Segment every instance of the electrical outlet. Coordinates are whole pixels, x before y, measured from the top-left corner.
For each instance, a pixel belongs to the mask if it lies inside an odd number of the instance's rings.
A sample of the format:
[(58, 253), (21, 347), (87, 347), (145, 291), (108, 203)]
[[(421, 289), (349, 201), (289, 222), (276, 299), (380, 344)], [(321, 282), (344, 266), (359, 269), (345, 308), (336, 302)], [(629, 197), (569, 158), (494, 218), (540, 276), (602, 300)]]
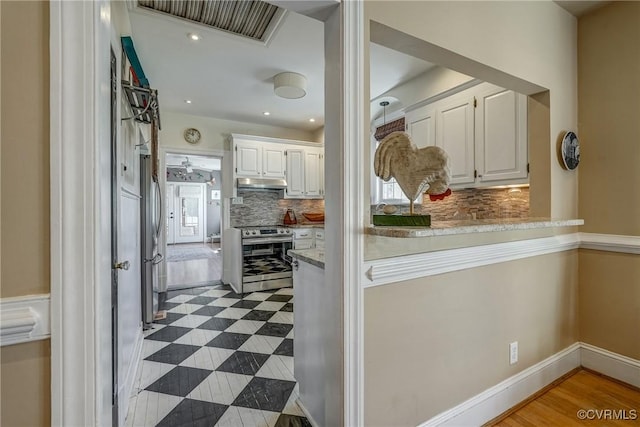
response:
[(518, 342), (516, 341), (511, 343), (510, 344), (509, 348), (510, 356), (510, 364), (512, 365), (518, 362)]
[(235, 197), (234, 199), (233, 197), (231, 203), (234, 204), (243, 204), (243, 197)]

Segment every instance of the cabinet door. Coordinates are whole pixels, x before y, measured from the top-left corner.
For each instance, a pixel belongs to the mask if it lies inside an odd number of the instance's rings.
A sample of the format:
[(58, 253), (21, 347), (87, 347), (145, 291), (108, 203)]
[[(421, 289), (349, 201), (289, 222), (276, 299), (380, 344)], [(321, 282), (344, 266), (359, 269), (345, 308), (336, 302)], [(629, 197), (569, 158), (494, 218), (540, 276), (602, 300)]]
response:
[(305, 197), (312, 198), (321, 196), (321, 173), (320, 169), (321, 155), (321, 150), (314, 148), (307, 148), (305, 151), (305, 163), (304, 167), (305, 185)]
[(478, 100), (476, 138), (476, 151), (478, 171), (479, 182), (491, 182), (527, 178), (527, 115), (526, 96), (500, 88), (495, 88), (483, 93)]
[(411, 137), (412, 142), (419, 148), (436, 145), (436, 140), (435, 135), (436, 131), (435, 118), (435, 109), (430, 106), (426, 106), (407, 113), (405, 117), (407, 132)]
[(238, 141), (235, 145), (236, 175), (243, 177), (262, 177), (262, 145), (259, 143), (244, 141)]
[(436, 114), (437, 120), (436, 145), (444, 149), (450, 157), (451, 185), (473, 184), (475, 180), (474, 173), (474, 101), (472, 97), (465, 97), (456, 99), (446, 100), (438, 106)]
[(304, 163), (305, 161), (304, 150), (300, 148), (301, 149), (287, 149), (286, 154), (286, 174), (287, 188), (285, 192), (285, 198), (300, 198), (304, 197), (305, 186), (304, 177)]
[(267, 143), (263, 147), (262, 154), (263, 162), (262, 175), (266, 178), (285, 178), (285, 149), (282, 145)]

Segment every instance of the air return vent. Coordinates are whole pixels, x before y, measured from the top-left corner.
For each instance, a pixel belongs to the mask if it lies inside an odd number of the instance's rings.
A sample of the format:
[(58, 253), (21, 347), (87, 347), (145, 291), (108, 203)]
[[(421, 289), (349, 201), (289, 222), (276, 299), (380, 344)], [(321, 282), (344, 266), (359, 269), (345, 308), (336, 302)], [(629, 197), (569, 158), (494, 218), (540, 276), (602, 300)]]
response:
[(142, 8), (167, 14), (209, 26), (223, 31), (266, 43), (276, 27), (284, 13), (284, 9), (278, 7), (262, 1), (212, 0), (197, 1), (181, 0), (139, 0), (138, 5)]

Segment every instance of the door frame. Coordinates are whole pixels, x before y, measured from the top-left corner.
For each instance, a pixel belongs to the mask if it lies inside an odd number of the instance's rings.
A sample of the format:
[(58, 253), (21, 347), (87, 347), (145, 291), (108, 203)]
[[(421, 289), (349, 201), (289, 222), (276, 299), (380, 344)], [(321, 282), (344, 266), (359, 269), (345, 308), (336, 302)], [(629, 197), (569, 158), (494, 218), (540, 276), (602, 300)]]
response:
[[(50, 3), (50, 115), (51, 317), (51, 425), (111, 425), (111, 318), (109, 309), (111, 274), (109, 99), (109, 51), (113, 39), (118, 39), (111, 22), (111, 3), (106, 0), (96, 0), (89, 2), (54, 1)], [(333, 7), (325, 18), (325, 58), (341, 65), (325, 72), (325, 86), (329, 88), (325, 102), (327, 158), (331, 158), (326, 208), (328, 216), (327, 232), (335, 238), (327, 240), (326, 280), (344, 285), (338, 292), (342, 297), (343, 317), (339, 340), (343, 343), (344, 357), (333, 362), (342, 367), (332, 384), (341, 390), (334, 398), (344, 411), (340, 417), (345, 425), (363, 425), (363, 273), (364, 180), (365, 137), (368, 126), (364, 121), (365, 101), (361, 83), (364, 79), (364, 44), (368, 39), (368, 24), (365, 20), (362, 2), (351, 1), (321, 0), (313, 4)], [(223, 227), (228, 226), (227, 205), (224, 211)], [(283, 2), (284, 8), (307, 2)], [(162, 164), (167, 150), (160, 149)], [(162, 187), (167, 179), (161, 173)], [(119, 44), (113, 47), (118, 56)]]

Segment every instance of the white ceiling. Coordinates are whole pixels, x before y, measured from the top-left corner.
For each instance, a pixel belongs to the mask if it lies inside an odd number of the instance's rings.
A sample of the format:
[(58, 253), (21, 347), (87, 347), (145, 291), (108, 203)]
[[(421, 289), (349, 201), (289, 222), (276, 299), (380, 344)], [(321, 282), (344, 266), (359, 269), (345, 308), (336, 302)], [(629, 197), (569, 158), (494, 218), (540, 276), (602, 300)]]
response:
[(199, 169), (211, 171), (212, 170), (221, 170), (221, 162), (219, 158), (208, 157), (204, 156), (188, 155), (166, 154), (166, 165), (169, 167), (179, 167), (183, 166), (182, 162), (185, 162), (188, 157), (188, 161), (193, 165), (191, 167), (195, 169)]
[(595, 9), (603, 6), (612, 2), (605, 0), (554, 0), (557, 4), (566, 10), (574, 16), (579, 17)]
[[(166, 111), (313, 131), (324, 125), (324, 39), (322, 22), (293, 12), (287, 12), (281, 24), (267, 46), (178, 18), (138, 8), (130, 12), (134, 44), (146, 75), (152, 87), (158, 89), (161, 114)], [(433, 65), (381, 46), (371, 44), (371, 99), (375, 98), (392, 88), (426, 71)], [(307, 77), (307, 95), (300, 99), (282, 99), (273, 93), (273, 76), (284, 71), (298, 72)], [(201, 40), (194, 42), (187, 37), (188, 32), (201, 35)], [(270, 116), (263, 116), (264, 111), (270, 111)], [(191, 100), (192, 104), (186, 104), (185, 99)], [(314, 117), (314, 124), (308, 121)]]

